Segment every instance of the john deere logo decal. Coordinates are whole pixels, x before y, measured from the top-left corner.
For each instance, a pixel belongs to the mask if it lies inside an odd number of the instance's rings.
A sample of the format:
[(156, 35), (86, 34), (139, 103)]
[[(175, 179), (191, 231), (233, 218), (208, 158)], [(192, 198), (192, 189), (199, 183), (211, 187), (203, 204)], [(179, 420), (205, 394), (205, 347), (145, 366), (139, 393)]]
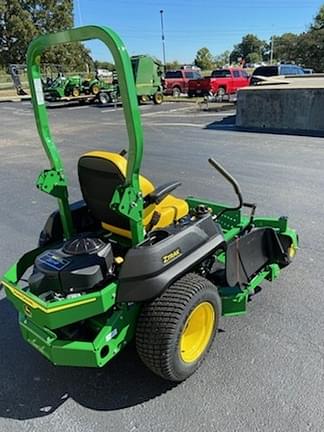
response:
[(162, 260), (163, 264), (166, 264), (170, 262), (176, 258), (182, 255), (181, 249), (179, 248), (177, 248), (177, 249), (173, 251), (162, 257)]
[(32, 316), (32, 312), (30, 307), (29, 306), (25, 304), (24, 307), (24, 311), (26, 315), (26, 316), (30, 317)]

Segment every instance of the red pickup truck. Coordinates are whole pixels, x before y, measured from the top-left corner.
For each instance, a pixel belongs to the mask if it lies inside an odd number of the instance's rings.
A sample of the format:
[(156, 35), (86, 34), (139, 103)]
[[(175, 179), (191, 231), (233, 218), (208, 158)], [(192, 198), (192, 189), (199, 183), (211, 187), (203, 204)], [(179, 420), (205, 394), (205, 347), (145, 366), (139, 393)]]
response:
[(231, 94), (235, 93), (238, 89), (249, 85), (249, 75), (245, 70), (241, 68), (230, 67), (225, 69), (218, 69), (213, 71), (210, 77), (207, 77), (199, 79), (190, 80), (188, 87), (188, 96), (191, 97), (199, 95), (213, 95), (222, 96), (226, 94)]
[(172, 95), (178, 97), (182, 93), (188, 93), (188, 84), (190, 80), (194, 79), (200, 79), (201, 77), (200, 73), (196, 70), (184, 69), (180, 69), (178, 70), (171, 70), (166, 72), (163, 82), (164, 94), (168, 95)]

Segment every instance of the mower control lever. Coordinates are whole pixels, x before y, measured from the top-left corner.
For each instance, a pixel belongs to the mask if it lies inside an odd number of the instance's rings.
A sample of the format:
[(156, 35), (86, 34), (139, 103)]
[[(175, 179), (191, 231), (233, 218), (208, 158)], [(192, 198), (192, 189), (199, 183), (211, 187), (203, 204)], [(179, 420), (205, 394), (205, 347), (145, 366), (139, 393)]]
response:
[(243, 199), (240, 187), (238, 183), (235, 179), (220, 163), (215, 161), (213, 158), (209, 158), (208, 161), (228, 182), (230, 182), (233, 187), (236, 194), (239, 200), (239, 203), (237, 207), (230, 209), (231, 210), (237, 210), (243, 207)]
[(208, 161), (228, 182), (232, 185), (237, 196), (239, 201), (238, 205), (234, 207), (228, 207), (223, 209), (217, 214), (216, 218), (219, 219), (225, 212), (239, 210), (242, 208), (243, 204), (243, 199), (240, 187), (238, 183), (235, 179), (220, 163), (215, 161), (213, 158), (209, 158)]
[(152, 193), (148, 194), (145, 198), (145, 203), (144, 205), (146, 206), (153, 203), (158, 204), (170, 193), (175, 189), (181, 185), (182, 183), (178, 181), (173, 181), (160, 186), (155, 189)]

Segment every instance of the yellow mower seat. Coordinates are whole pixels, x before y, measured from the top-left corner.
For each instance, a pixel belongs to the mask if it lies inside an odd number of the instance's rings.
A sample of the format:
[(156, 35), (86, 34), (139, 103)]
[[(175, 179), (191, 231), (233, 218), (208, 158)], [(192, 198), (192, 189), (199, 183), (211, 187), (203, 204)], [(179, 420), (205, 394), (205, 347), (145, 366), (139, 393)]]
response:
[[(126, 174), (127, 164), (127, 160), (122, 156), (116, 153), (101, 151), (92, 151), (81, 156), (78, 163), (78, 172), (80, 185), (84, 200), (95, 217), (102, 223), (102, 227), (116, 234), (124, 237), (131, 238), (131, 235), (128, 218), (119, 215), (110, 208), (109, 205), (115, 191), (116, 187), (124, 183)], [(161, 216), (154, 228), (164, 228), (188, 214), (189, 208), (186, 201), (169, 194), (158, 204), (150, 204), (144, 209), (143, 224), (146, 229), (149, 226), (154, 212), (158, 212)], [(154, 185), (147, 179), (141, 175), (139, 176), (140, 188), (144, 198), (155, 190)]]

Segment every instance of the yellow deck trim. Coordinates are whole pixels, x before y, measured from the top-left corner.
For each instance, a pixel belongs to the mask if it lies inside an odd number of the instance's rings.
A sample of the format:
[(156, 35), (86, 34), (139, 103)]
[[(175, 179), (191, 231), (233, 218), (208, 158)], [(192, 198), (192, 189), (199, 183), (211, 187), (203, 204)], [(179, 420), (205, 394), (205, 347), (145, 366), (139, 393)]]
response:
[(69, 304), (48, 308), (43, 306), (37, 302), (33, 300), (20, 290), (15, 287), (7, 282), (2, 280), (1, 283), (17, 298), (29, 306), (34, 309), (39, 309), (45, 313), (52, 313), (79, 306), (83, 304), (87, 304), (96, 301), (96, 298), (92, 298), (83, 300)]

